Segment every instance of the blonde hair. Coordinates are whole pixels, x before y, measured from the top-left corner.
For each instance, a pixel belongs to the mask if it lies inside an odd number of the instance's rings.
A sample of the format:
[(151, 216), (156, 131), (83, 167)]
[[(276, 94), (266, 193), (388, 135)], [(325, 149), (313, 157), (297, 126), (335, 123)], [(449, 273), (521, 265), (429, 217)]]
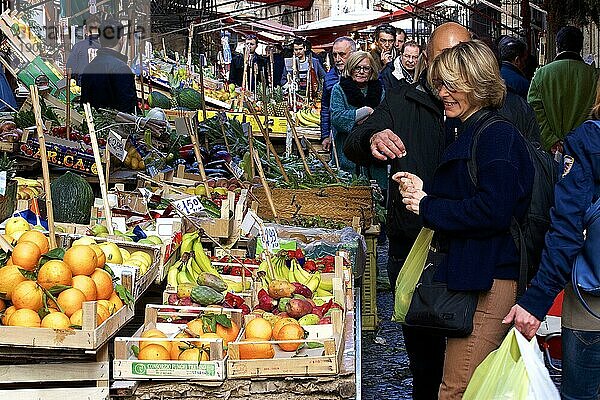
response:
[(596, 98), (590, 114), (590, 118), (596, 120), (600, 120), (600, 79), (599, 77), (597, 84), (596, 94)]
[(347, 77), (351, 77), (352, 71), (366, 58), (368, 59), (371, 69), (371, 73), (368, 80), (373, 80), (378, 79), (379, 69), (378, 69), (374, 59), (370, 53), (363, 51), (356, 51), (351, 54), (347, 60), (343, 71), (342, 76)]
[(492, 51), (484, 42), (477, 40), (462, 42), (451, 48), (443, 50), (441, 54), (432, 61), (428, 71), (428, 80), (432, 88), (439, 87), (441, 83), (450, 91), (464, 92), (473, 106), (500, 108), (503, 104), (506, 94), (506, 85), (501, 77), (497, 61)]

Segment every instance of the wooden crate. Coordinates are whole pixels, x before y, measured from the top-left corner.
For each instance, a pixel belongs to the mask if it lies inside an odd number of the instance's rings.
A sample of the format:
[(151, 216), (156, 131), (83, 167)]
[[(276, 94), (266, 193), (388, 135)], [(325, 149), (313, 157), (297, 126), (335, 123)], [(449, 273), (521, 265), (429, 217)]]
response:
[[(90, 355), (80, 354), (77, 361), (73, 360), (67, 361), (61, 359), (60, 355), (55, 354), (50, 361), (38, 361), (38, 356), (44, 357), (44, 353), (36, 352), (28, 357), (30, 361), (26, 364), (14, 364), (0, 365), (0, 398), (15, 400), (62, 400), (66, 399), (89, 400), (103, 400), (109, 398), (109, 364), (108, 345), (104, 345), (97, 353)], [(0, 349), (0, 353), (4, 353), (4, 349)]]
[(120, 309), (113, 315), (103, 322), (100, 326), (96, 327), (96, 302), (83, 302), (83, 325), (81, 329), (68, 329), (64, 330), (47, 328), (39, 328), (0, 326), (0, 345), (23, 346), (30, 347), (32, 351), (39, 348), (55, 348), (74, 349), (97, 350), (102, 346), (133, 317), (134, 313), (132, 308), (125, 306)]
[[(275, 353), (274, 359), (262, 359), (244, 360), (240, 359), (239, 351), (240, 341), (229, 342), (229, 358), (227, 362), (227, 378), (280, 377), (305, 376), (312, 377), (319, 375), (335, 375), (339, 373), (344, 346), (344, 313), (339, 310), (333, 310), (332, 317), (333, 324), (329, 326), (325, 325), (316, 325), (309, 328), (309, 338), (290, 342), (303, 343), (316, 342), (321, 343), (323, 347), (310, 349), (305, 347), (295, 352), (282, 351), (277, 345), (280, 341), (266, 341), (274, 346)], [(241, 338), (245, 338), (245, 332), (242, 332)], [(252, 314), (245, 317), (252, 318)], [(253, 343), (252, 340), (244, 343)]]
[(362, 279), (362, 329), (366, 331), (375, 331), (378, 325), (377, 304), (377, 239), (379, 235), (379, 230), (377, 229), (370, 232), (365, 232), (365, 238), (367, 249), (366, 260), (366, 264)]
[[(221, 382), (225, 380), (227, 355), (223, 352), (223, 344), (221, 339), (184, 339), (191, 342), (210, 342), (210, 360), (198, 362), (174, 361), (152, 361), (138, 360), (133, 354), (130, 346), (138, 344), (143, 331), (154, 328), (161, 329), (169, 338), (161, 339), (152, 338), (153, 341), (165, 341), (182, 340), (173, 338), (185, 325), (158, 322), (158, 316), (184, 316), (193, 317), (200, 313), (220, 311), (227, 313), (238, 326), (243, 326), (243, 321), (240, 310), (221, 309), (198, 307), (185, 307), (154, 305), (148, 305), (146, 309), (145, 324), (136, 332), (134, 337), (127, 338), (119, 337), (115, 339), (115, 358), (113, 362), (113, 375), (115, 380), (192, 380), (208, 382)], [(160, 309), (175, 310), (166, 312), (160, 311)]]
[[(325, 220), (333, 220), (343, 222), (351, 226), (355, 217), (359, 217), (362, 229), (366, 229), (373, 223), (374, 209), (372, 194), (373, 189), (369, 186), (353, 186), (349, 187), (339, 186), (329, 186), (324, 188), (304, 189), (271, 188), (271, 192), (278, 218), (284, 220), (291, 220), (295, 217), (320, 217)], [(258, 214), (262, 219), (273, 220), (273, 214), (269, 206), (264, 188), (257, 186), (252, 191), (260, 204), (258, 208)]]
[[(225, 275), (221, 274), (221, 278), (237, 282), (244, 282), (245, 285), (250, 284), (250, 288), (245, 290), (242, 292), (232, 292), (233, 294), (243, 298), (245, 303), (252, 309), (255, 305), (255, 282), (249, 277), (244, 277), (244, 279), (240, 276)], [(170, 285), (167, 285), (166, 289), (163, 292), (163, 304), (168, 306), (168, 299), (171, 294), (177, 293), (177, 288)]]

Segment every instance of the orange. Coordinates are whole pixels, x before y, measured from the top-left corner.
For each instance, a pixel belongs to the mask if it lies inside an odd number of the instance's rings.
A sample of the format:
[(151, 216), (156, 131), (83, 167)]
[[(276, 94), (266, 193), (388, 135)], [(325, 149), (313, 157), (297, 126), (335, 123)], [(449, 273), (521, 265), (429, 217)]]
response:
[(140, 360), (170, 360), (170, 355), (168, 350), (164, 347), (158, 344), (150, 344), (139, 351), (138, 358)]
[(201, 336), (204, 332), (204, 328), (202, 319), (197, 318), (187, 323), (187, 326), (189, 330), (197, 336)]
[(46, 254), (49, 250), (49, 243), (48, 239), (41, 231), (35, 230), (29, 230), (21, 235), (19, 239), (18, 238), (18, 243), (25, 242), (31, 242), (36, 244), (39, 248), (41, 254)]
[(47, 328), (58, 329), (70, 329), (71, 322), (68, 316), (63, 313), (59, 312), (52, 312), (44, 317), (41, 322), (41, 327)]
[(95, 282), (89, 276), (83, 275), (77, 275), (72, 277), (72, 287), (81, 290), (84, 294), (87, 301), (95, 301), (97, 298), (97, 290)]
[(62, 260), (50, 260), (41, 267), (38, 272), (37, 282), (45, 289), (49, 289), (57, 285), (72, 286), (72, 273), (69, 267)]
[(12, 301), (14, 306), (18, 309), (22, 309), (26, 308), (37, 312), (43, 305), (42, 295), (43, 293), (41, 289), (36, 282), (27, 280), (18, 284), (14, 289), (12, 293)]
[(83, 323), (82, 319), (83, 315), (83, 310), (81, 309), (79, 309), (72, 314), (70, 318), (71, 325), (75, 325), (81, 327), (82, 327)]
[(6, 308), (6, 304), (4, 300), (2, 299), (0, 299), (0, 311), (4, 311)]
[(106, 262), (106, 256), (100, 247), (96, 244), (92, 244), (88, 246), (93, 249), (96, 254), (97, 258), (97, 261), (96, 268), (103, 268)]
[(273, 329), (273, 335), (272, 333), (273, 338), (276, 338), (280, 329), (285, 325), (290, 324), (290, 323), (299, 325), (298, 321), (294, 318), (288, 317), (289, 318), (284, 318), (280, 319), (274, 324)]
[[(171, 360), (178, 360), (179, 354), (184, 350), (179, 347), (183, 347), (184, 349), (189, 347), (189, 344), (182, 341), (172, 341), (171, 344), (170, 356)], [(180, 332), (174, 337), (177, 338), (188, 338), (191, 336), (185, 332)]]
[(86, 299), (84, 294), (81, 290), (74, 288), (70, 288), (61, 292), (58, 296), (57, 300), (58, 304), (62, 309), (67, 316), (71, 317), (77, 310), (82, 309), (83, 303)]
[[(111, 275), (107, 272), (101, 269), (96, 268), (90, 276), (96, 285), (97, 291), (97, 300), (108, 300), (111, 296), (114, 290), (113, 283)], [(82, 246), (75, 246), (78, 247), (84, 247)]]
[(109, 312), (109, 316), (113, 314), (114, 314), (115, 308), (114, 310), (114, 306), (110, 301), (106, 300), (98, 300), (98, 305), (100, 305), (104, 307)]
[(236, 340), (240, 330), (239, 326), (231, 319), (231, 327), (227, 328), (219, 324), (216, 325), (216, 334), (222, 338), (225, 346), (230, 342)]
[(26, 280), (26, 279), (19, 270), (19, 267), (15, 265), (7, 265), (7, 266), (0, 268), (0, 292), (5, 294), (5, 299), (10, 300), (15, 287), (20, 283)]
[(245, 331), (246, 337), (257, 338), (264, 340), (270, 340), (272, 336), (272, 328), (270, 322), (263, 318), (259, 318), (253, 319), (247, 323)]
[(12, 256), (7, 260), (6, 266), (13, 265)]
[(183, 350), (178, 356), (177, 360), (182, 361), (193, 361), (197, 362), (202, 361), (209, 361), (209, 355), (206, 350), (195, 347), (196, 348), (191, 348)]
[[(239, 347), (239, 353), (240, 359), (268, 359), (273, 358), (275, 354), (273, 346), (269, 343), (240, 343), (238, 349)], [(252, 341), (257, 341), (261, 339), (248, 338), (243, 340), (243, 342)]]
[[(153, 344), (159, 345), (163, 347), (170, 353), (171, 351), (171, 343), (167, 341), (140, 340), (139, 344), (139, 348), (142, 349)], [(141, 337), (146, 338), (166, 338), (167, 336), (161, 331), (157, 329), (151, 329), (142, 333)]]
[(41, 252), (37, 244), (30, 242), (24, 241), (26, 242), (20, 242), (15, 246), (11, 257), (14, 264), (19, 266), (23, 269), (30, 271), (34, 270), (38, 263), (41, 256)]
[(111, 313), (107, 307), (106, 307), (102, 304), (97, 304), (97, 325), (99, 326), (111, 316)]
[[(300, 325), (296, 324), (285, 324), (279, 331), (277, 337), (275, 337), (275, 340), (291, 340), (304, 339), (305, 331)], [(279, 347), (285, 351), (295, 351), (304, 343), (300, 341), (295, 343), (278, 343)]]
[(67, 250), (64, 255), (63, 261), (71, 268), (73, 275), (91, 275), (97, 267), (97, 259), (96, 252), (88, 245), (77, 245), (79, 246), (74, 246)]
[(2, 324), (6, 326), (8, 326), (11, 315), (17, 310), (15, 306), (14, 305), (9, 307), (4, 311), (2, 318)]
[(108, 301), (111, 302), (114, 308), (114, 312), (115, 312), (122, 308), (124, 304), (123, 303), (123, 302), (117, 294), (117, 293), (113, 291), (110, 298), (109, 297)]
[(41, 320), (37, 312), (29, 309), (18, 309), (10, 316), (9, 323), (10, 326), (31, 327), (40, 327), (41, 323)]

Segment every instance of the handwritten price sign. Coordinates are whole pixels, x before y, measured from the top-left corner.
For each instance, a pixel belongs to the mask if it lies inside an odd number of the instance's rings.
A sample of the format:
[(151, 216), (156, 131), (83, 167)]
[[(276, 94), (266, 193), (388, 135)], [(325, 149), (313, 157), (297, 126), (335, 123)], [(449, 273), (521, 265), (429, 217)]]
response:
[(263, 232), (261, 235), (261, 240), (263, 247), (267, 249), (272, 252), (272, 251), (280, 248), (280, 244), (276, 229), (272, 227), (264, 227)]
[(172, 203), (178, 210), (186, 215), (195, 214), (199, 212), (205, 210), (198, 196), (193, 196), (195, 197), (190, 197), (178, 200)]

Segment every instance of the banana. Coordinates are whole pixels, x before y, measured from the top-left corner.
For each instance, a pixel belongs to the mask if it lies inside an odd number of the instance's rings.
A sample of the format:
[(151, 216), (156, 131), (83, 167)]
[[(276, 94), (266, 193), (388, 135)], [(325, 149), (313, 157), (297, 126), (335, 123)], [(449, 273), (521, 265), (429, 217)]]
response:
[(314, 294), (318, 297), (329, 297), (333, 296), (333, 293), (322, 289), (319, 287)]
[(18, 185), (21, 186), (37, 187), (41, 187), (42, 186), (41, 182), (37, 181), (38, 180), (24, 178), (20, 177), (15, 177), (14, 179), (16, 180)]
[(227, 290), (231, 292), (239, 293), (244, 291), (244, 288), (242, 282), (237, 282), (225, 279), (224, 281), (227, 285)]
[(192, 273), (194, 278), (197, 278), (203, 271), (194, 258), (190, 258), (188, 262), (189, 271)]
[(296, 260), (292, 260), (292, 266), (294, 273), (294, 277), (295, 277), (294, 281), (301, 283), (305, 285), (307, 281), (311, 278), (311, 274), (303, 269)]
[(181, 261), (180, 260), (171, 265), (169, 269), (167, 277), (167, 281), (169, 286), (173, 286), (176, 287), (178, 282), (177, 281), (177, 276), (181, 265)]
[(318, 124), (320, 123), (320, 116), (317, 115), (312, 113), (312, 110), (306, 110), (303, 116), (306, 120), (313, 123)]
[(328, 277), (323, 277), (322, 275), (321, 280), (319, 287), (319, 288), (325, 291), (332, 292), (333, 290), (333, 285), (332, 278)]
[(195, 283), (188, 275), (186, 269), (181, 269), (177, 274), (177, 282), (178, 284), (187, 283)]
[(268, 264), (266, 260), (263, 260), (259, 266), (258, 271), (258, 272), (262, 272), (261, 271), (265, 273), (264, 278), (267, 284), (268, 285), (271, 281), (275, 279), (275, 278), (272, 273), (270, 267), (269, 269)]
[(292, 282), (297, 282), (297, 280), (295, 276), (294, 270), (295, 270), (293, 263), (291, 267), (292, 268), (288, 268), (288, 274), (287, 281), (291, 283)]
[(314, 292), (318, 289), (321, 279), (321, 273), (318, 271), (313, 274), (312, 275), (310, 279), (305, 283), (305, 286), (309, 288), (312, 292)]
[(180, 254), (188, 253), (188, 252), (192, 251), (194, 243), (198, 238), (198, 233), (196, 230), (196, 232), (184, 234), (182, 238), (182, 243), (180, 249), (181, 249)]
[(296, 112), (297, 121), (298, 120), (299, 121), (301, 125), (308, 127), (316, 127), (317, 125), (309, 121), (304, 117), (303, 110)]
[(197, 264), (202, 271), (210, 273), (220, 277), (220, 273), (213, 267), (210, 260), (204, 251), (203, 247), (200, 240), (198, 238), (193, 244), (194, 259)]
[(276, 276), (277, 281), (278, 280), (288, 280), (289, 274), (289, 268), (285, 265), (285, 260), (281, 260), (276, 258), (273, 262)]

